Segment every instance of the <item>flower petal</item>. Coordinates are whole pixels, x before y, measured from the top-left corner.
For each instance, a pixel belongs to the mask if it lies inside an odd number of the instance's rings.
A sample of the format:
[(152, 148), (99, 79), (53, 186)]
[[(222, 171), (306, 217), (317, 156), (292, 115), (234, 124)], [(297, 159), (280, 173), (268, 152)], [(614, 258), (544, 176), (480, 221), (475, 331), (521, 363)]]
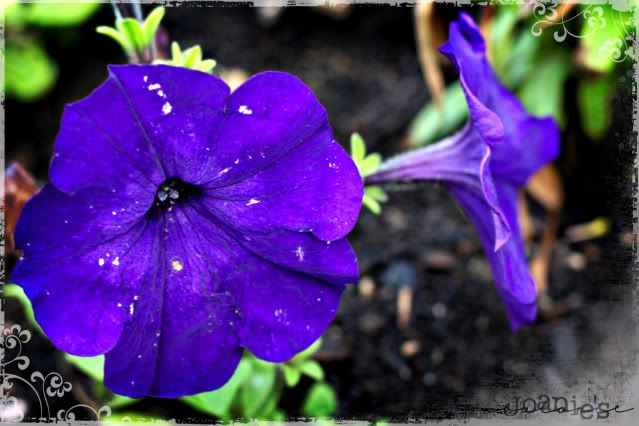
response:
[(338, 143), (333, 140), (331, 127), (325, 126), (311, 137), (253, 176), (230, 186), (208, 190), (207, 206), (221, 216), (229, 218), (229, 222), (242, 233), (261, 232), (278, 228), (296, 231), (309, 231), (321, 239), (330, 241), (342, 238), (354, 227), (360, 211), (363, 195), (363, 183), (355, 164)]
[(12, 280), (24, 288), (25, 292), (32, 302), (37, 320), (55, 345), (65, 351), (79, 356), (89, 356), (104, 353), (114, 346), (120, 335), (124, 316), (114, 301), (119, 295), (128, 292), (122, 284), (121, 272), (118, 267), (121, 258), (127, 255), (131, 247), (143, 230), (138, 223), (120, 224), (121, 218), (102, 214), (83, 198), (87, 191), (70, 196), (47, 184), (26, 203), (17, 225), (15, 237), (17, 247), (24, 250), (24, 255), (13, 271)]
[(516, 96), (503, 86), (487, 60), (485, 43), (478, 27), (468, 14), (461, 13), (458, 21), (451, 23), (448, 41), (440, 49), (458, 69), (461, 83), (467, 98), (472, 118), (476, 125), (479, 123), (478, 112), (483, 109), (487, 109), (498, 116), (504, 129), (502, 138), (497, 138), (491, 163), (491, 170), (495, 177), (508, 181), (517, 186), (523, 186), (531, 175), (540, 169), (543, 165), (556, 158), (559, 152), (559, 130), (554, 120), (550, 118), (536, 118), (528, 115)]
[[(396, 181), (429, 180), (438, 181), (451, 188), (463, 188), (465, 193), (472, 194), (475, 199), (479, 200), (486, 209), (483, 214), (491, 219), (492, 223), (490, 235), (492, 239), (491, 251), (497, 251), (507, 242), (510, 236), (510, 225), (500, 206), (493, 177), (490, 170), (492, 147), (485, 143), (485, 138), (476, 128), (474, 123), (469, 123), (458, 133), (435, 144), (397, 156), (385, 162), (376, 173), (366, 179), (366, 183), (379, 183)], [(494, 120), (499, 121), (496, 117), (492, 116)]]
[(219, 143), (218, 136), (225, 124), (227, 117), (226, 108), (230, 93), (229, 87), (219, 78), (209, 74), (184, 68), (164, 65), (144, 65), (132, 66), (109, 66), (110, 76), (108, 81), (120, 88), (120, 96), (126, 96), (130, 108), (138, 119), (139, 127), (144, 135), (149, 139), (161, 163), (166, 177), (175, 177), (194, 185), (210, 179), (221, 170), (217, 153)]
[(135, 279), (139, 282), (138, 293), (126, 302), (129, 318), (116, 347), (106, 355), (105, 384), (115, 392), (133, 397), (145, 396), (174, 397), (214, 390), (223, 385), (232, 375), (242, 354), (236, 331), (240, 320), (232, 297), (220, 284), (221, 277), (234, 276), (231, 268), (235, 263), (235, 252), (229, 252), (227, 246), (234, 243), (215, 226), (202, 226), (195, 230), (190, 218), (181, 208), (175, 208), (165, 219), (153, 220), (147, 241), (140, 240), (140, 245), (133, 249), (144, 253), (132, 267), (145, 271)]
[(501, 297), (505, 304), (506, 310), (512, 329), (517, 330), (523, 325), (531, 324), (536, 316), (536, 288), (533, 280), (529, 272), (525, 256), (523, 243), (517, 220), (517, 190), (514, 186), (504, 184), (497, 187), (499, 203), (510, 225), (511, 233), (510, 239), (497, 251), (493, 250), (494, 233), (493, 224), (486, 212), (488, 206), (473, 193), (462, 186), (448, 186), (477, 229), (488, 261), (492, 269), (496, 285)]
[(298, 78), (286, 73), (269, 71), (258, 74), (250, 78), (232, 94), (225, 111), (225, 125), (218, 135), (214, 155), (219, 161), (219, 166), (214, 170), (216, 174), (208, 184), (217, 187), (233, 184), (272, 164), (319, 131), (322, 131), (327, 124), (327, 113), (311, 90)]

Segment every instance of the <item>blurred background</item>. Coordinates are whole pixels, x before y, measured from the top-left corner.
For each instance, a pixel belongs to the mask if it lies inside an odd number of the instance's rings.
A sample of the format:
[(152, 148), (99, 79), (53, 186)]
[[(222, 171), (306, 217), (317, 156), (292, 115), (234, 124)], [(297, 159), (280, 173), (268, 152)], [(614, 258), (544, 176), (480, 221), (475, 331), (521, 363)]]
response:
[[(72, 358), (55, 349), (32, 322), (27, 301), (17, 286), (7, 286), (4, 291), (5, 326), (31, 330), (31, 338), (6, 350), (18, 348), (31, 361), (25, 370), (5, 361), (5, 387), (11, 374), (29, 378), (32, 372), (59, 373), (73, 388), (42, 400), (34, 389), (17, 381), (4, 392), (16, 400), (4, 405), (3, 417), (50, 417), (79, 403), (96, 411), (105, 404), (114, 409), (111, 418), (175, 419), (192, 423), (243, 417), (277, 420), (298, 416), (354, 418), (380, 422), (418, 417), (442, 418), (460, 415), (485, 415), (483, 408), (502, 406), (513, 395), (581, 396), (593, 393), (621, 404), (628, 368), (635, 365), (632, 313), (633, 251), (636, 240), (632, 226), (634, 200), (636, 139), (632, 123), (635, 19), (630, 10), (616, 10), (607, 5), (543, 5), (533, 2), (521, 5), (465, 7), (480, 24), (487, 42), (490, 60), (505, 84), (515, 91), (531, 114), (555, 116), (562, 129), (562, 150), (558, 161), (535, 176), (521, 195), (520, 216), (532, 272), (539, 286), (539, 318), (535, 324), (512, 334), (474, 229), (446, 192), (435, 184), (391, 187), (378, 215), (364, 208), (359, 223), (350, 236), (360, 262), (361, 282), (346, 289), (336, 320), (312, 350), (283, 365), (262, 363), (247, 355), (231, 383), (220, 391), (180, 400), (130, 399), (112, 395), (101, 383), (101, 361)], [(239, 4), (169, 6), (154, 40), (158, 55), (169, 60), (173, 40), (185, 48), (200, 44), (203, 57), (218, 61), (212, 72), (235, 87), (255, 72), (283, 70), (304, 79), (327, 109), (337, 139), (346, 147), (353, 131), (362, 134), (369, 151), (388, 156), (441, 139), (463, 125), (468, 112), (451, 65), (436, 49), (446, 40), (448, 24), (462, 9), (452, 5), (422, 5), (416, 8), (363, 5), (334, 7), (254, 8)], [(8, 274), (18, 255), (12, 251), (11, 231), (22, 203), (45, 180), (64, 104), (85, 97), (107, 77), (106, 64), (127, 63), (127, 56), (113, 40), (95, 31), (97, 26), (115, 24), (110, 4), (24, 4), (3, 0), (5, 19), (5, 53), (4, 57), (6, 152), (6, 172), (6, 266)], [(77, 419), (96, 417), (91, 409), (74, 410)], [(136, 16), (132, 5), (119, 5), (123, 16)], [(144, 17), (154, 8), (143, 4)]]

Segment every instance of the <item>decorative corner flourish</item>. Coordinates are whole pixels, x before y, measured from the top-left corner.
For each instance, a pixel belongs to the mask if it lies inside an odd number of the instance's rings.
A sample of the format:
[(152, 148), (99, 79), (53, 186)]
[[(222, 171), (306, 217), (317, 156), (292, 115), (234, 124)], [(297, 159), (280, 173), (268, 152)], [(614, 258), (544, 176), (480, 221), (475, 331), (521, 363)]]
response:
[(58, 372), (52, 372), (45, 375), (39, 371), (32, 372), (28, 379), (17, 374), (6, 373), (6, 367), (13, 364), (20, 371), (26, 372), (31, 363), (30, 358), (23, 353), (23, 346), (30, 341), (32, 336), (30, 331), (22, 329), (21, 325), (15, 324), (10, 327), (4, 329), (0, 337), (0, 422), (18, 422), (23, 421), (25, 417), (24, 406), (17, 397), (9, 396), (15, 385), (21, 384), (31, 391), (36, 398), (39, 406), (40, 421), (74, 421), (76, 416), (75, 412), (79, 409), (87, 410), (98, 420), (110, 416), (112, 411), (108, 405), (96, 408), (86, 404), (77, 404), (65, 410), (59, 410), (55, 415), (51, 412), (50, 401), (54, 398), (61, 398), (72, 390), (72, 384), (64, 379)]
[[(599, 50), (600, 53), (605, 54), (613, 61), (619, 63), (625, 61), (628, 57), (632, 60), (635, 56), (633, 46), (628, 44), (634, 37), (629, 33), (623, 20), (628, 18), (624, 18), (621, 12), (613, 10), (607, 20), (602, 5), (583, 5), (582, 10), (568, 18), (566, 16), (570, 8), (558, 8), (558, 3), (536, 0), (531, 7), (533, 16), (535, 20), (531, 28), (531, 34), (539, 38), (545, 30), (552, 29), (554, 40), (560, 43), (564, 42), (569, 36), (578, 39), (591, 37), (598, 31), (609, 25), (613, 25), (620, 36), (606, 40)], [(581, 35), (570, 30), (570, 26), (572, 22), (583, 18), (584, 26)]]

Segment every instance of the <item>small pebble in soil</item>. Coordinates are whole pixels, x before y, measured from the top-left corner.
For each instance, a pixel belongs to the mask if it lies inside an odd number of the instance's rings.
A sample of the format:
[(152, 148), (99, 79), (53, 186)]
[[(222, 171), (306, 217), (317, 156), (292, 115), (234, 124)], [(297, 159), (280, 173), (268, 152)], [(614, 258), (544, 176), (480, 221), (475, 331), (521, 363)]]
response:
[(415, 287), (417, 279), (417, 274), (415, 264), (408, 261), (397, 261), (390, 264), (384, 271), (381, 278), (384, 285), (385, 286), (397, 289), (403, 287)]
[(430, 372), (426, 372), (428, 373), (425, 373), (422, 379), (422, 383), (426, 386), (431, 386), (435, 385), (437, 381), (437, 377), (434, 373)]
[(425, 253), (420, 259), (423, 264), (428, 268), (435, 270), (442, 271), (446, 271), (452, 269), (456, 266), (458, 260), (454, 253), (446, 250), (432, 250)]
[(572, 269), (576, 271), (581, 271), (585, 269), (587, 265), (586, 257), (582, 253), (576, 252), (571, 252), (566, 258), (566, 262), (568, 266)]
[(437, 303), (432, 306), (432, 312), (433, 316), (437, 319), (441, 319), (445, 317), (446, 315), (447, 310), (446, 305), (440, 302)]
[(365, 299), (369, 299), (373, 298), (375, 291), (375, 281), (369, 276), (363, 276), (360, 280), (358, 286), (359, 294)]
[(413, 357), (419, 353), (421, 349), (421, 344), (416, 340), (408, 340), (403, 342), (400, 348), (400, 352), (404, 357), (409, 358)]

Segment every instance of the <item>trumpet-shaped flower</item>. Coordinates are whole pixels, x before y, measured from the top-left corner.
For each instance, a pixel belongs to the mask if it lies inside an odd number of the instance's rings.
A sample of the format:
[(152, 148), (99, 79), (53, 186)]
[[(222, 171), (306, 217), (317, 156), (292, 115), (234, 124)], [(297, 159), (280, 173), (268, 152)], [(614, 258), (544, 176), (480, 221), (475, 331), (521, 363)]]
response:
[(507, 315), (514, 330), (533, 321), (536, 315), (536, 288), (528, 269), (517, 214), (518, 189), (542, 166), (556, 158), (559, 150), (559, 130), (552, 118), (536, 118), (528, 115), (517, 98), (501, 84), (487, 60), (485, 44), (479, 29), (470, 16), (462, 13), (457, 21), (451, 23), (449, 39), (440, 49), (451, 61), (459, 71), (460, 81), (470, 112), (470, 119), (464, 128), (449, 138), (424, 148), (400, 155), (384, 163), (377, 173), (367, 178), (367, 182), (374, 183), (407, 180), (432, 180), (440, 182), (452, 193), (476, 227), (494, 275), (496, 286), (505, 304)]
[(148, 396), (174, 397), (220, 388), (233, 374), (244, 348), (273, 363), (287, 360), (314, 342), (331, 322), (346, 284), (357, 282), (357, 258), (345, 237), (356, 222), (363, 197), (362, 180), (352, 160), (334, 139), (325, 110), (308, 87), (297, 78), (284, 73), (266, 72), (254, 76), (232, 94), (223, 80), (201, 72), (163, 65), (110, 66), (108, 79), (88, 97), (65, 108), (51, 166), (50, 181), (26, 204), (16, 229), (16, 246), (25, 251), (12, 276), (33, 302), (36, 319), (56, 346), (79, 357), (106, 354), (105, 384), (115, 392), (133, 397)]

